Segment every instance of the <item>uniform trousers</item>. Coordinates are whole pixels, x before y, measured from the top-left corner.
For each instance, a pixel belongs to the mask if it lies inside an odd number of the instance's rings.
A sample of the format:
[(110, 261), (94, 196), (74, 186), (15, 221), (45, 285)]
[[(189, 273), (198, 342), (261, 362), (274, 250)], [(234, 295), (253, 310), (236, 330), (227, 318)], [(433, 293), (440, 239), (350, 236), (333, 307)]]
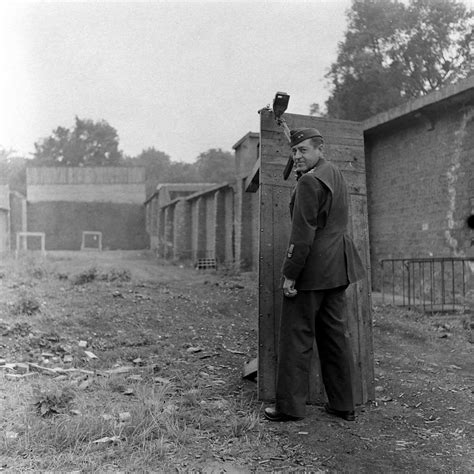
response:
[(334, 409), (344, 411), (354, 411), (352, 384), (352, 351), (347, 326), (346, 300), (345, 295), (346, 286), (320, 291), (299, 291), (295, 298), (283, 298), (280, 328), (277, 371), (276, 408), (280, 412), (297, 417), (304, 417), (309, 387), (310, 365), (313, 352), (313, 342), (316, 341), (321, 368), (321, 373), (329, 404)]

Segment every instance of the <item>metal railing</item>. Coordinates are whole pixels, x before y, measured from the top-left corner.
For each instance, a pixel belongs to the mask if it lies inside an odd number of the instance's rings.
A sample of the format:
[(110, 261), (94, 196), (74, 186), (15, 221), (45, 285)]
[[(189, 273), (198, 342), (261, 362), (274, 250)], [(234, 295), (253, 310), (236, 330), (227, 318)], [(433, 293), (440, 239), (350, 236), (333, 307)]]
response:
[[(469, 305), (466, 296), (471, 273), (470, 262), (474, 262), (474, 258), (452, 257), (432, 258), (381, 259), (381, 275), (382, 303), (389, 302), (395, 305), (421, 309), (426, 312), (465, 312)], [(387, 293), (391, 294), (387, 299)]]

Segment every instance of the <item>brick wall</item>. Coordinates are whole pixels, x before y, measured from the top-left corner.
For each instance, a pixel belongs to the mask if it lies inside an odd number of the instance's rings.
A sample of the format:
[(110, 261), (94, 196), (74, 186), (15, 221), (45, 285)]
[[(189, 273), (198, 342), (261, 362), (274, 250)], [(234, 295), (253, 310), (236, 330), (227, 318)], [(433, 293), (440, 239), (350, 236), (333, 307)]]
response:
[(217, 192), (205, 194), (202, 198), (204, 201), (206, 216), (206, 238), (205, 247), (206, 253), (205, 258), (216, 258), (216, 196)]
[(413, 115), (402, 121), (365, 136), (368, 195), (368, 208), (370, 235), (373, 285), (376, 290), (380, 275), (380, 260), (386, 258), (401, 258), (453, 256), (464, 256), (471, 252), (472, 231), (467, 228), (466, 219), (470, 212), (470, 198), (473, 194), (474, 166), (473, 158), (474, 150), (474, 112), (472, 107), (455, 107), (439, 109), (434, 123), (429, 123), (421, 117)]
[(226, 193), (224, 189), (217, 191), (215, 198), (216, 223), (215, 226), (215, 243), (216, 247), (215, 256), (217, 261), (222, 262), (226, 262), (226, 242), (227, 238), (225, 214), (226, 210), (225, 202), (226, 200)]
[(161, 227), (163, 223), (160, 217), (162, 213), (162, 208), (178, 198), (185, 197), (209, 188), (216, 185), (213, 183), (163, 183), (158, 185), (156, 190), (145, 202), (147, 217), (146, 223), (147, 227), (147, 231), (150, 237), (150, 243), (151, 249), (156, 250), (159, 255), (163, 257), (164, 247), (164, 228)]
[(190, 227), (191, 219), (191, 204), (185, 200), (180, 200), (175, 204), (174, 219), (174, 258), (180, 260), (186, 260), (191, 258), (191, 250), (192, 246), (191, 241), (191, 231)]
[(169, 259), (174, 257), (173, 253), (174, 243), (174, 205), (170, 205), (165, 208), (165, 216), (164, 218), (165, 222), (164, 237), (164, 258)]
[(224, 262), (228, 264), (233, 264), (235, 260), (234, 253), (234, 246), (235, 230), (233, 226), (234, 218), (234, 187), (228, 187), (225, 192), (225, 200), (224, 204), (225, 210), (225, 219), (224, 223), (225, 231), (225, 254)]

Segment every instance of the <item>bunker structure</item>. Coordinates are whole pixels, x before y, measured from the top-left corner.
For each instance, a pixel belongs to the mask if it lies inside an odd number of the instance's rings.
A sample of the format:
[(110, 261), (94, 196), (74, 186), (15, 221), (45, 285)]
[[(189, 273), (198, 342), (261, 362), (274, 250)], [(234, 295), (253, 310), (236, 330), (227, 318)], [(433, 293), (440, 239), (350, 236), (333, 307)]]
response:
[[(175, 252), (171, 250), (173, 242), (166, 243), (164, 236), (165, 234), (164, 224), (166, 221), (164, 214), (160, 210), (171, 202), (179, 198), (183, 198), (202, 190), (215, 186), (216, 183), (163, 183), (158, 185), (155, 192), (145, 200), (146, 218), (146, 230), (149, 236), (150, 242), (150, 248), (162, 257), (175, 258)], [(184, 259), (187, 254), (176, 251)], [(181, 231), (186, 232), (184, 228)]]
[(160, 257), (177, 261), (190, 261), (199, 268), (215, 268), (219, 266), (234, 266), (243, 270), (256, 270), (258, 259), (258, 196), (246, 192), (248, 176), (257, 161), (259, 134), (249, 132), (234, 145), (236, 174), (234, 181), (217, 184), (162, 184), (157, 187), (157, 191), (145, 202), (147, 213), (147, 230), (150, 236), (151, 247)]

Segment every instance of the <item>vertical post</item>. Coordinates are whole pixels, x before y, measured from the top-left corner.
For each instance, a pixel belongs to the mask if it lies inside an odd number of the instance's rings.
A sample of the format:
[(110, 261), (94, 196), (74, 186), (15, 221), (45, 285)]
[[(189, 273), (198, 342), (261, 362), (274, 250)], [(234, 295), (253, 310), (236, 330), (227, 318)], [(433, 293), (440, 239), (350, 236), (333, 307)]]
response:
[(425, 311), (425, 293), (424, 288), (425, 290), (425, 263), (427, 263), (423, 261), (421, 264), (422, 265), (422, 269), (420, 283), (421, 281), (420, 295), (422, 295), (422, 303), (423, 311)]
[(385, 302), (384, 281), (384, 260), (382, 260), (381, 263), (381, 268), (382, 286), (382, 304), (386, 303)]
[(452, 280), (452, 307), (453, 313), (455, 310), (455, 298), (456, 300), (455, 293), (455, 264), (454, 259), (451, 259)]
[(402, 305), (405, 306), (405, 262), (402, 260), (402, 299)]
[(445, 282), (444, 277), (445, 279), (444, 270), (444, 259), (441, 259), (440, 266), (441, 264), (441, 311), (444, 311), (445, 299)]
[(395, 305), (395, 262), (396, 261), (392, 260), (392, 304)]

